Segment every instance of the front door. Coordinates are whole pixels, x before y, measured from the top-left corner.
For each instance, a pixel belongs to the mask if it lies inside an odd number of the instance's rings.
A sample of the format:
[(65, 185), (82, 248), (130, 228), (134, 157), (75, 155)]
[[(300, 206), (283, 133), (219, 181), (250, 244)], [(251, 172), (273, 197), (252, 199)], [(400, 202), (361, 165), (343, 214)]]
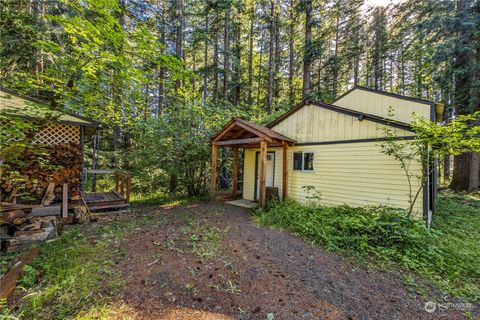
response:
[[(271, 152), (267, 152), (266, 176), (266, 187), (273, 187), (274, 185), (275, 156), (275, 152), (273, 151)], [(260, 154), (258, 151), (256, 154), (256, 159), (255, 186), (255, 195), (254, 199), (257, 200), (259, 195), (259, 190), (260, 180), (259, 182), (260, 174), (260, 157), (259, 159)]]

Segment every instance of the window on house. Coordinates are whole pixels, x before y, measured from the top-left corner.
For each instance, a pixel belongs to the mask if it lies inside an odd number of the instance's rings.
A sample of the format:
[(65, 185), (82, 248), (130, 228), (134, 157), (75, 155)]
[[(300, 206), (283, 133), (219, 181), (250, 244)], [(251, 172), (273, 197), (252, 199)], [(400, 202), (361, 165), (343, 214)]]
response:
[(310, 152), (306, 153), (303, 153), (303, 170), (306, 171), (313, 171), (313, 166), (314, 154)]
[(312, 171), (314, 170), (313, 165), (314, 157), (314, 153), (312, 152), (294, 152), (293, 155), (293, 170), (300, 171)]
[(302, 169), (302, 165), (303, 159), (302, 152), (294, 152), (293, 156), (293, 170), (297, 170), (301, 171)]

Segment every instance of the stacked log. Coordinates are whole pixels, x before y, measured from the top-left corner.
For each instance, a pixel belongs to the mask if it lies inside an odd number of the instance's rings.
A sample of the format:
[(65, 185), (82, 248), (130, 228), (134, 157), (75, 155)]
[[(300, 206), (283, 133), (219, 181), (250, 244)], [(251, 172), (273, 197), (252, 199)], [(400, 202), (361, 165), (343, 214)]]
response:
[(1, 245), (2, 249), (10, 252), (19, 250), (23, 248), (39, 242), (55, 238), (58, 236), (60, 225), (58, 224), (56, 216), (34, 216), (30, 209), (22, 208), (24, 209), (18, 209), (6, 211), (0, 213), (0, 227), (6, 227), (1, 235), (2, 241)]
[[(40, 156), (32, 149), (26, 149), (21, 155), (18, 160), (13, 163), (7, 163), (2, 173), (2, 177), (0, 183), (2, 198), (11, 201), (16, 195), (25, 194), (29, 195), (30, 201), (21, 199), (23, 203), (39, 203), (44, 197), (50, 184), (54, 183), (53, 193), (55, 197), (51, 202), (56, 202), (61, 201), (63, 183), (68, 183), (70, 187), (70, 191), (75, 191), (80, 184), (82, 163), (81, 149), (81, 145), (76, 143), (64, 143), (46, 147), (46, 156)], [(16, 179), (12, 179), (11, 172), (18, 172), (19, 174)], [(48, 165), (41, 164), (43, 159), (47, 160)]]

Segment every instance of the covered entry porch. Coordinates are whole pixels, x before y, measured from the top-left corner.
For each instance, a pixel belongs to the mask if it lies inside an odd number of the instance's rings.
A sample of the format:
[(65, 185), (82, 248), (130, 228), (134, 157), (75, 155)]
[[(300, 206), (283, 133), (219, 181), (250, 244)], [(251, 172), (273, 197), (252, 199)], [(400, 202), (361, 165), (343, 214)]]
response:
[(258, 201), (259, 207), (264, 208), (266, 200), (267, 153), (269, 147), (281, 147), (283, 152), (282, 163), (282, 198), (287, 197), (288, 187), (288, 147), (296, 142), (295, 141), (268, 128), (239, 118), (234, 118), (211, 139), (212, 147), (212, 162), (211, 185), (210, 195), (212, 200), (217, 199), (217, 157), (218, 147), (228, 147), (233, 149), (233, 171), (231, 196), (235, 199), (238, 187), (238, 175), (239, 149), (255, 148), (259, 148), (258, 163)]

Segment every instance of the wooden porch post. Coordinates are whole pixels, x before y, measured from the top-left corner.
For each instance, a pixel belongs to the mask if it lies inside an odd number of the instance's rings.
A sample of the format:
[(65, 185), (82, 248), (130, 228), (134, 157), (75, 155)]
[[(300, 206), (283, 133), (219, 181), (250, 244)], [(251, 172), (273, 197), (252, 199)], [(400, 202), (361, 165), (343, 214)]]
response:
[(217, 155), (217, 146), (216, 144), (212, 144), (212, 151), (211, 176), (211, 183), (210, 196), (211, 200), (215, 200), (216, 190), (216, 175)]
[(233, 150), (234, 155), (233, 160), (233, 175), (232, 190), (232, 194), (234, 201), (235, 199), (237, 194), (238, 182), (238, 147), (234, 147)]
[(284, 142), (283, 147), (283, 170), (282, 175), (283, 173), (282, 190), (282, 199), (285, 200), (288, 194), (288, 144)]
[(259, 188), (259, 207), (262, 208), (265, 206), (266, 198), (266, 180), (267, 150), (267, 142), (265, 141), (261, 141), (260, 144), (260, 167)]

